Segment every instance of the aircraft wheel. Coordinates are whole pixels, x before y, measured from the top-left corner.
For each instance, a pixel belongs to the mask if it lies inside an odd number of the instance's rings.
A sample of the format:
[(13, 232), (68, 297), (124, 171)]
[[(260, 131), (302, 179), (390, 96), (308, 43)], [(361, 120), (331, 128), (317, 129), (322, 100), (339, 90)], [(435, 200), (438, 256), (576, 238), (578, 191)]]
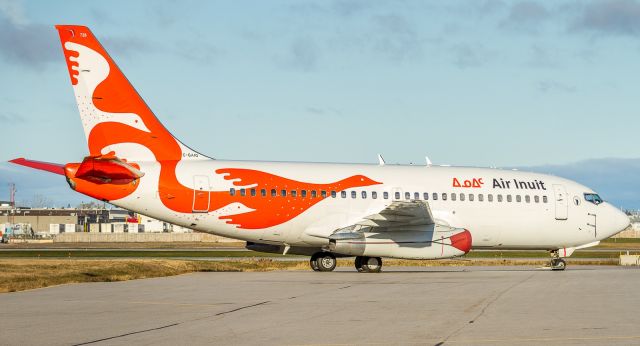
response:
[(552, 260), (552, 270), (557, 271), (565, 270), (566, 266), (566, 264), (565, 260), (561, 258), (557, 258)]
[(356, 268), (358, 272), (363, 272), (364, 270), (362, 265), (364, 257), (362, 256), (356, 256), (354, 263)]
[[(329, 272), (334, 270), (336, 266), (337, 262), (336, 257), (332, 253), (328, 252), (323, 252), (314, 254), (315, 260), (315, 265), (318, 269), (318, 271), (325, 272)], [(313, 264), (312, 267), (313, 269)]]
[(310, 267), (311, 267), (313, 271), (320, 271), (320, 270), (317, 263), (319, 255), (323, 254), (321, 253), (316, 253), (312, 255), (310, 259)]
[(374, 273), (378, 273), (381, 271), (382, 265), (382, 259), (379, 257), (362, 257), (361, 262), (361, 268), (362, 268), (361, 272)]

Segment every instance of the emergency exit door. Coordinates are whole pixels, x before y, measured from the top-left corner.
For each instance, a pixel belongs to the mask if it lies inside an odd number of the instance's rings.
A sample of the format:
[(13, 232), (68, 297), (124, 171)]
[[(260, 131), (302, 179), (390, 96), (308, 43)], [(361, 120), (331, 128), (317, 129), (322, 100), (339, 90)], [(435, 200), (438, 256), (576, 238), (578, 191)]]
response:
[(194, 178), (194, 191), (192, 212), (197, 213), (204, 213), (208, 212), (209, 207), (210, 203), (210, 194), (209, 177), (202, 175), (195, 175)]
[(568, 199), (566, 190), (564, 186), (556, 184), (553, 185), (555, 200), (555, 216), (556, 220), (567, 220), (568, 216)]

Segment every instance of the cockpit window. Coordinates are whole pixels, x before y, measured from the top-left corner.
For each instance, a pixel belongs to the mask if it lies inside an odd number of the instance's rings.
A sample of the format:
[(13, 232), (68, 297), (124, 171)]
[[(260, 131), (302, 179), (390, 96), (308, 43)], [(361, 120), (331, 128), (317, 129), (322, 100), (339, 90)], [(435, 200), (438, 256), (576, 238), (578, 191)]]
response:
[(592, 193), (584, 193), (584, 197), (586, 201), (590, 202), (597, 205), (602, 203), (603, 201), (598, 194)]

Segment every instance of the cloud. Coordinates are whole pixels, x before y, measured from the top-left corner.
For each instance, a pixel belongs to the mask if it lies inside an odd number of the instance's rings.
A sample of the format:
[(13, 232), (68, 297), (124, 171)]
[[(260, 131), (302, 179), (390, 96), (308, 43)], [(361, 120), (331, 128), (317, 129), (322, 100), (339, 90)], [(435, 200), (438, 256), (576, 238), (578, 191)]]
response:
[(550, 92), (563, 92), (572, 93), (578, 89), (574, 86), (567, 85), (559, 82), (553, 81), (541, 81), (536, 84), (536, 88), (541, 92), (545, 93)]
[(500, 27), (517, 31), (534, 32), (538, 30), (540, 23), (546, 20), (550, 15), (549, 11), (539, 3), (532, 1), (522, 1), (512, 5), (506, 18), (501, 22)]
[(341, 117), (343, 113), (336, 109), (332, 108), (326, 108), (316, 107), (310, 106), (305, 109), (308, 114), (313, 116), (316, 117), (320, 117), (324, 118), (329, 117)]
[(335, 13), (345, 17), (349, 17), (360, 14), (366, 11), (372, 7), (376, 3), (372, 1), (358, 0), (337, 0), (332, 3), (332, 9)]
[(315, 40), (311, 38), (298, 37), (292, 41), (286, 55), (283, 59), (278, 59), (281, 65), (296, 70), (307, 72), (316, 68), (321, 52)]
[(529, 167), (522, 167), (523, 170), (552, 174), (573, 180), (593, 189), (597, 192), (606, 200), (611, 202), (616, 206), (629, 209), (640, 209), (640, 181), (637, 177), (640, 170), (640, 158), (629, 159), (607, 158), (602, 159), (594, 159), (559, 165), (545, 165)]
[(27, 17), (26, 17), (24, 12), (24, 8), (21, 1), (15, 0), (0, 0), (0, 13), (8, 20), (15, 25), (27, 25), (28, 23)]
[(287, 7), (296, 14), (307, 15), (337, 15), (341, 17), (351, 17), (363, 14), (378, 4), (378, 2), (365, 0), (334, 0), (336, 1), (312, 2), (295, 2), (291, 5)]
[(139, 52), (147, 52), (156, 50), (155, 46), (151, 44), (148, 40), (140, 38), (136, 36), (131, 35), (127, 37), (109, 36), (99, 38), (101, 43), (112, 57), (121, 56), (127, 57), (135, 54)]
[(0, 125), (6, 126), (10, 126), (19, 123), (23, 123), (27, 120), (26, 119), (25, 117), (14, 113), (8, 112), (0, 112)]
[(582, 11), (571, 27), (571, 30), (623, 36), (640, 36), (640, 2), (633, 0), (606, 0), (601, 1), (594, 1), (583, 7)]
[(491, 54), (481, 45), (477, 44), (473, 46), (466, 44), (457, 44), (452, 47), (451, 51), (453, 54), (453, 63), (458, 67), (463, 69), (465, 68), (478, 67), (484, 65), (489, 59)]
[(529, 66), (533, 67), (542, 68), (555, 68), (559, 67), (559, 62), (558, 51), (553, 49), (549, 49), (542, 46), (538, 44), (531, 45), (531, 58), (529, 62)]
[(399, 62), (415, 60), (422, 57), (422, 41), (414, 27), (405, 17), (395, 14), (375, 16), (373, 20), (375, 28), (374, 32), (373, 49), (394, 62)]
[(0, 57), (6, 61), (30, 67), (40, 68), (48, 62), (57, 61), (60, 55), (56, 31), (53, 27), (37, 24), (27, 24), (16, 21), (15, 15), (4, 12), (0, 16)]

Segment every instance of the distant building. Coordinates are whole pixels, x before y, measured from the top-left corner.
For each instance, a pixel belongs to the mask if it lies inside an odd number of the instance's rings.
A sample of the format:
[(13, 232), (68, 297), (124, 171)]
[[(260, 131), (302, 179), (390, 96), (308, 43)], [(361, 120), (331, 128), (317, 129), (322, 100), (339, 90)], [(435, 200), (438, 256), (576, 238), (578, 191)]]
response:
[(23, 209), (8, 208), (0, 210), (0, 225), (5, 225), (4, 229), (16, 229), (15, 235), (22, 234), (45, 234), (43, 235), (76, 232), (107, 233), (185, 233), (192, 232), (192, 230), (157, 220), (122, 209)]
[(6, 201), (0, 201), (0, 210), (5, 210), (12, 209), (15, 207), (15, 203), (14, 202)]

